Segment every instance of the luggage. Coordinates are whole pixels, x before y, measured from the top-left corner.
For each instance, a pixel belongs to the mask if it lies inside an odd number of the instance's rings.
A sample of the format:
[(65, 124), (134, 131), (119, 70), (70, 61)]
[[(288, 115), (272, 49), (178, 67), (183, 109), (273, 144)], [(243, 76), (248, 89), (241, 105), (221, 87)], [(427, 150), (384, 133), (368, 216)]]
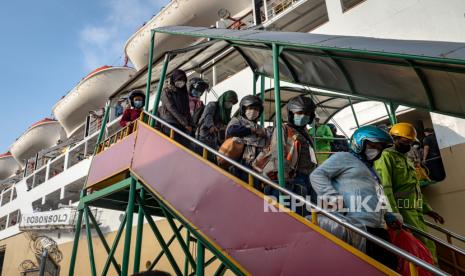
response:
[[(244, 144), (240, 138), (236, 137), (232, 137), (225, 140), (223, 144), (220, 147), (218, 151), (222, 154), (232, 159), (237, 161), (242, 157), (244, 150), (245, 145)], [(219, 166), (225, 169), (228, 169), (231, 165), (231, 164), (222, 158), (218, 156), (217, 158), (217, 162)]]
[[(391, 243), (415, 256), (432, 265), (434, 265), (433, 258), (431, 253), (424, 244), (414, 237), (412, 233), (403, 229), (398, 230), (394, 229), (388, 229), (389, 236)], [(402, 258), (398, 257), (398, 266), (397, 271), (403, 275), (410, 275), (409, 262)], [(418, 275), (425, 276), (432, 276), (433, 274), (421, 268), (418, 268)]]

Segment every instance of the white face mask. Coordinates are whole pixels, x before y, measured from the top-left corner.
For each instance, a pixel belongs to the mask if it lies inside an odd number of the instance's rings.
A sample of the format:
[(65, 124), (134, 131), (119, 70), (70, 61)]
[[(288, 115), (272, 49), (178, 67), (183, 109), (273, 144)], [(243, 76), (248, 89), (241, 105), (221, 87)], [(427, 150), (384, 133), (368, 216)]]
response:
[(368, 161), (372, 161), (379, 155), (380, 151), (381, 150), (375, 149), (366, 149), (365, 151), (365, 155)]
[(420, 145), (416, 144), (412, 146), (414, 147), (413, 148), (417, 149), (420, 148)]
[(245, 111), (245, 115), (247, 119), (252, 121), (256, 119), (259, 115), (259, 111), (257, 110), (251, 109), (249, 109)]
[(183, 88), (186, 84), (186, 82), (182, 80), (177, 80), (179, 81), (175, 81), (174, 86), (178, 88)]

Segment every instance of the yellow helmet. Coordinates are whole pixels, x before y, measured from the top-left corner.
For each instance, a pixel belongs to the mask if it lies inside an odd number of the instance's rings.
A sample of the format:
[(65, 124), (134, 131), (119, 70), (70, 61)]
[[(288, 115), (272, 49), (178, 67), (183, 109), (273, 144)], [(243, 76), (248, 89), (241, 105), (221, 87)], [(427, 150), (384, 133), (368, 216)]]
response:
[(394, 125), (393, 125), (389, 132), (391, 136), (395, 137), (394, 136), (406, 138), (410, 140), (415, 141), (417, 138), (417, 133), (415, 128), (409, 123), (398, 123)]

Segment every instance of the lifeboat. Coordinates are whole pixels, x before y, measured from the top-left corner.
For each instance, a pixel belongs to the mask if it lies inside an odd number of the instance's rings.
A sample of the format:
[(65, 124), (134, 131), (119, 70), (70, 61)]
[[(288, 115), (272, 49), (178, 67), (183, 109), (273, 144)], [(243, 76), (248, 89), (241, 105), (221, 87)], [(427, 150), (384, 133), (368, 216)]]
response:
[[(125, 46), (125, 53), (136, 69), (139, 70), (148, 64), (148, 58), (150, 43), (151, 29), (159, 27), (174, 25), (182, 25), (198, 27), (209, 27), (214, 24), (220, 19), (218, 13), (227, 11), (232, 15), (236, 15), (248, 8), (251, 10), (251, 0), (234, 0), (236, 1), (224, 0), (207, 1), (201, 0), (172, 0), (162, 11), (155, 16), (134, 34), (130, 37)], [(170, 36), (163, 34), (155, 34), (155, 42), (154, 61), (158, 58), (165, 52), (170, 49), (181, 48), (188, 45), (194, 41), (193, 38), (181, 36)]]
[(0, 180), (2, 180), (6, 179), (15, 174), (15, 173), (19, 168), (19, 166), (17, 162), (11, 154), (10, 152), (6, 152), (8, 153), (0, 154)]
[(109, 96), (134, 75), (136, 71), (132, 68), (126, 67), (118, 67), (102, 66), (89, 74), (80, 81), (78, 85), (74, 88), (53, 107), (53, 112), (56, 118), (62, 125), (68, 137), (70, 137), (82, 127), (86, 118), (90, 111), (95, 111), (103, 107)]
[(24, 167), (26, 161), (30, 158), (34, 156), (40, 151), (51, 147), (57, 144), (58, 140), (62, 139), (64, 135), (63, 129), (58, 121), (51, 119), (47, 118), (37, 122), (30, 127), (29, 127), (27, 131), (14, 142), (10, 149), (10, 151), (13, 156), (20, 165), (22, 167)]

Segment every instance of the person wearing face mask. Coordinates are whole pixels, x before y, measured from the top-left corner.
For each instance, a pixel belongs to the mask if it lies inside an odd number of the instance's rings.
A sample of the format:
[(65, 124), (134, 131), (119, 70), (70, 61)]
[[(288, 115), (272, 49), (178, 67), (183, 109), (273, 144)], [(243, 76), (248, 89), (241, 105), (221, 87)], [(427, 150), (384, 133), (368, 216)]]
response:
[(315, 128), (310, 129), (309, 134), (314, 137), (315, 143), (315, 147), (318, 164), (321, 164), (328, 159), (331, 154), (331, 149), (332, 149), (331, 145), (333, 141), (331, 138), (334, 138), (333, 133), (329, 124), (321, 124), (318, 117), (316, 120)]
[(199, 121), (199, 125), (196, 132), (196, 139), (205, 144), (217, 150), (224, 141), (225, 137), (225, 129), (231, 119), (231, 113), (233, 105), (237, 104), (238, 98), (235, 91), (230, 90), (225, 92), (215, 101), (208, 103)]
[[(412, 162), (407, 158), (407, 154), (410, 150), (412, 145), (416, 140), (417, 134), (415, 129), (410, 123), (398, 123), (391, 128), (390, 133), (394, 140), (394, 147), (384, 150), (379, 160), (375, 161), (375, 167), (380, 177), (384, 188), (385, 194), (393, 211), (401, 214), (404, 222), (427, 233), (427, 227), (424, 221), (424, 214), (428, 215), (441, 224), (444, 223), (444, 219), (429, 206), (423, 197), (415, 168)], [(417, 238), (423, 242), (433, 255), (433, 258), (437, 264), (436, 248), (434, 242), (417, 234)]]
[[(251, 168), (251, 164), (267, 144), (267, 135), (265, 129), (257, 123), (263, 110), (263, 104), (261, 99), (257, 96), (247, 95), (240, 101), (239, 116), (231, 119), (226, 129), (226, 138), (237, 137), (241, 138), (244, 145), (244, 151), (242, 156), (241, 163), (246, 166)], [(242, 172), (240, 169), (232, 173), (247, 182), (248, 177), (246, 173)]]
[(209, 87), (208, 83), (202, 79), (196, 77), (189, 80), (189, 86), (188, 84), (189, 92), (189, 101), (190, 113), (194, 123), (196, 127), (205, 107), (205, 106), (201, 98), (204, 93)]
[[(316, 107), (312, 100), (308, 97), (302, 96), (291, 98), (287, 104), (287, 121), (283, 125), (282, 136), (284, 155), (284, 172), (286, 183), (286, 188), (304, 197), (309, 195), (312, 200), (316, 200), (316, 195), (310, 184), (309, 175), (316, 166), (317, 162), (311, 137), (308, 134), (306, 128), (308, 124), (311, 124), (315, 117), (315, 111)], [(273, 160), (277, 160), (277, 129), (274, 129), (270, 146), (270, 151)], [(264, 193), (277, 196), (278, 192), (267, 186)], [(274, 181), (272, 174), (277, 177), (276, 172), (269, 173), (266, 168), (261, 172)], [(307, 214), (302, 207), (295, 211), (302, 215)]]
[[(162, 105), (160, 108), (160, 118), (180, 130), (190, 135), (193, 134), (193, 124), (189, 106), (189, 97), (186, 85), (187, 79), (186, 73), (183, 71), (178, 69), (173, 72), (163, 90), (161, 96)], [(180, 135), (175, 134), (175, 140), (188, 147), (190, 146), (189, 141)], [(165, 134), (169, 135), (170, 129), (166, 127), (161, 128)]]
[[(382, 205), (384, 201), (383, 187), (380, 178), (373, 167), (374, 161), (381, 157), (382, 151), (393, 143), (391, 136), (385, 131), (374, 126), (363, 126), (356, 130), (351, 138), (349, 148), (351, 152), (338, 152), (332, 155), (329, 159), (314, 170), (310, 176), (311, 184), (320, 198), (318, 199), (330, 200), (333, 202), (339, 202), (339, 206), (344, 207), (346, 210), (339, 210), (338, 216), (343, 216), (346, 220), (354, 222), (362, 228), (366, 228), (368, 232), (381, 238), (387, 241), (389, 240), (388, 233), (384, 227), (385, 221), (384, 221), (386, 206)], [(394, 269), (396, 268), (396, 256), (379, 246), (367, 240), (365, 248), (367, 255)], [(389, 214), (389, 217), (396, 217), (396, 214)], [(365, 206), (356, 202), (366, 202)], [(350, 206), (359, 204), (361, 206)], [(354, 200), (358, 198), (362, 201)]]
[(138, 119), (144, 107), (145, 103), (145, 93), (140, 90), (133, 90), (130, 94), (129, 99), (131, 106), (131, 107), (125, 109), (119, 123), (123, 127), (124, 127), (129, 123), (133, 121)]

